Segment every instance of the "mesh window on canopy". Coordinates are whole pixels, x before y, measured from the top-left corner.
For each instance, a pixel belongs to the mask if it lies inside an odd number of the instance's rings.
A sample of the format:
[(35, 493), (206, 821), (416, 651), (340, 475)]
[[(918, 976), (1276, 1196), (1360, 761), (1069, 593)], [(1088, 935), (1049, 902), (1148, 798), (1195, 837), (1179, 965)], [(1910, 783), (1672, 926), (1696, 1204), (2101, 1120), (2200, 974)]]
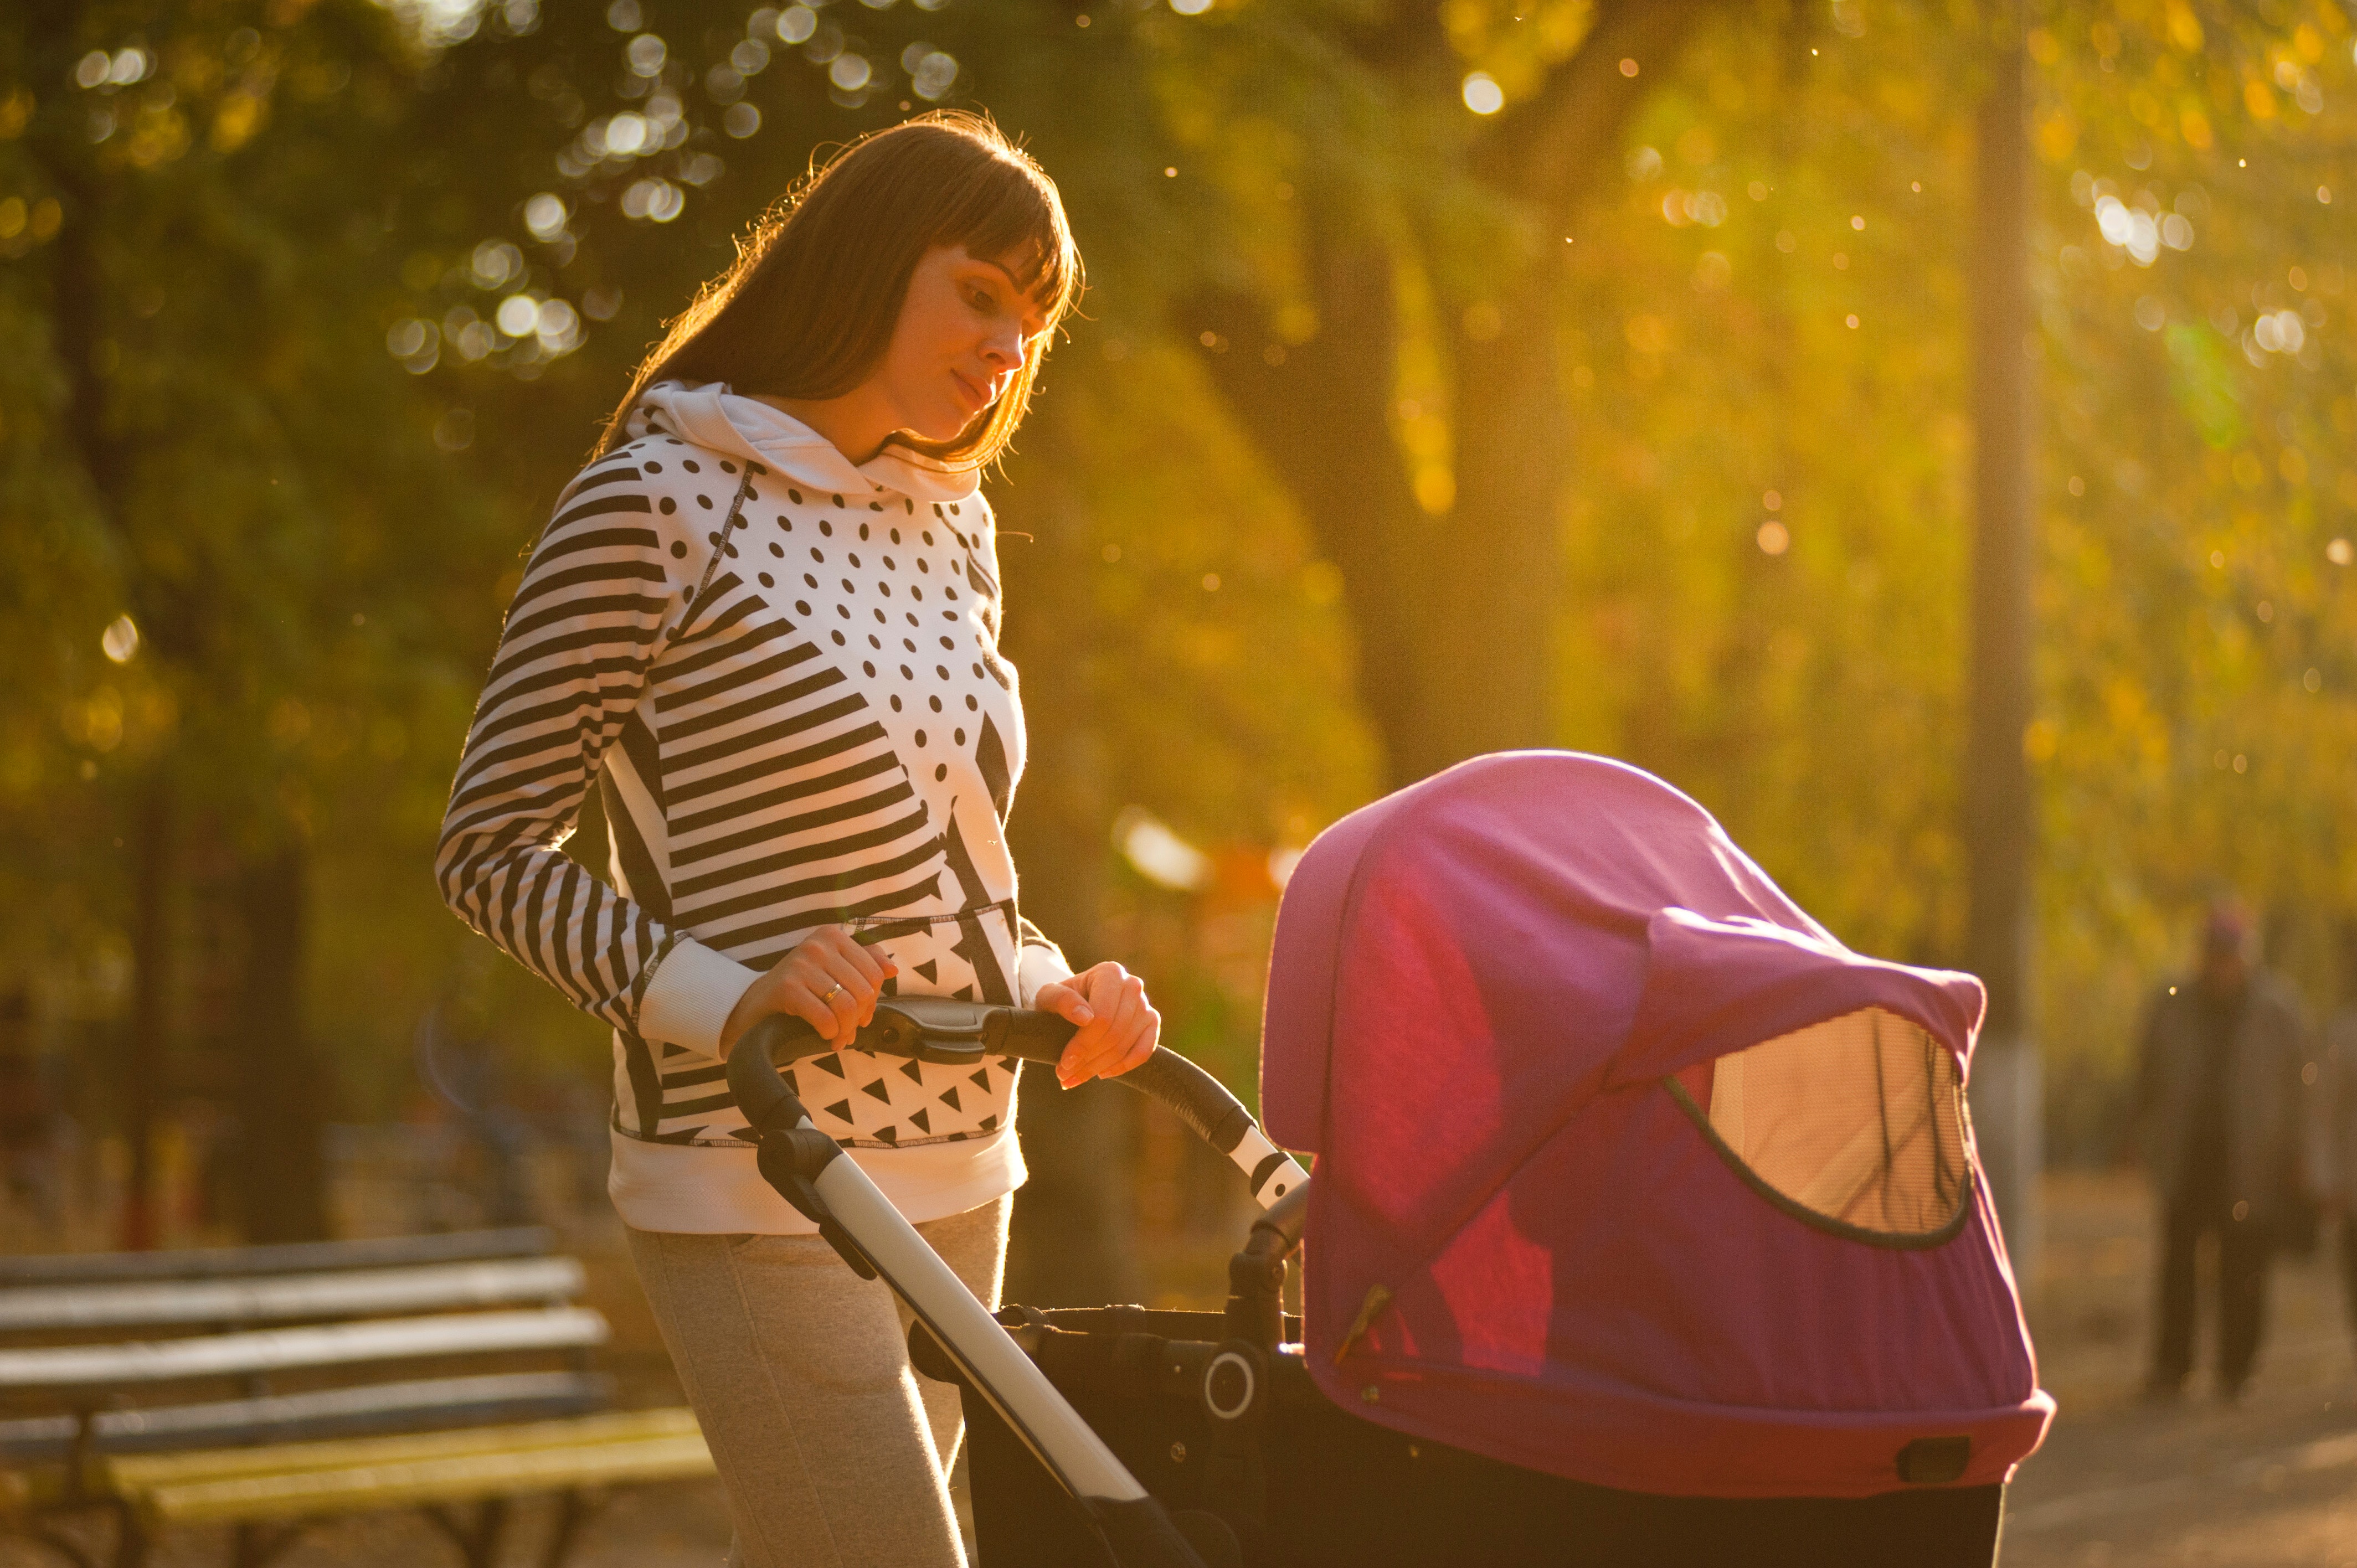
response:
[(1674, 1079), (1673, 1090), (1741, 1172), (1803, 1218), (1900, 1242), (1938, 1240), (1960, 1219), (1969, 1181), (1960, 1077), (1953, 1055), (1919, 1026), (1878, 1008), (1867, 1008), (1762, 1043), (1708, 1063), (1706, 1112)]

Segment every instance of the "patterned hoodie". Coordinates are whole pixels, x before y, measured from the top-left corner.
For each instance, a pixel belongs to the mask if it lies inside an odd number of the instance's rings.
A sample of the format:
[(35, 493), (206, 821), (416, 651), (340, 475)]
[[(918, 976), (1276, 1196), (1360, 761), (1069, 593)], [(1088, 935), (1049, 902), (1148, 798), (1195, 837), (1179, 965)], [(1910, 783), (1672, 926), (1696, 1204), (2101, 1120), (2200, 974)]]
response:
[[(748, 983), (817, 926), (840, 922), (899, 967), (888, 990), (1027, 1003), (1041, 983), (1071, 973), (1057, 948), (1016, 915), (1017, 879), (1002, 828), (1026, 756), (1017, 675), (996, 650), (1001, 609), (993, 521), (974, 477), (895, 447), (858, 467), (800, 421), (719, 384), (652, 387), (630, 419), (630, 441), (576, 477), (530, 556), (473, 722), (446, 816), (436, 870), (446, 901), (472, 926), (614, 1030), (613, 1197), (625, 1221), (642, 1230), (807, 1234), (812, 1228), (761, 1180), (716, 1050), (722, 1025)], [(1013, 1131), (1015, 1062), (961, 1069), (845, 1050), (801, 1063), (790, 1076), (820, 1127), (839, 1140), (914, 1222), (963, 1211), (1019, 1186), (1024, 1171)], [(608, 879), (593, 878), (561, 852), (594, 782), (610, 834)]]

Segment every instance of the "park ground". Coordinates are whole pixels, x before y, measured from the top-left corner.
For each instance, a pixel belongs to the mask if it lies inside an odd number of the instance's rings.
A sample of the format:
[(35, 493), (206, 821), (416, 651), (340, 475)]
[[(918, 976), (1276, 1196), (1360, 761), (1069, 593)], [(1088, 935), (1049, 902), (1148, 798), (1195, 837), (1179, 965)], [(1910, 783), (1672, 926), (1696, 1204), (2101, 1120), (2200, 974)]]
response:
[[(2274, 1283), (2269, 1338), (2261, 1370), (2241, 1404), (2219, 1403), (2201, 1373), (2181, 1403), (2158, 1408), (2137, 1402), (2149, 1317), (2150, 1197), (2131, 1175), (2062, 1173), (2048, 1180), (2046, 1271), (2033, 1318), (2044, 1381), (2062, 1411), (2043, 1449), (2023, 1466), (2009, 1496), (2002, 1568), (2091, 1568), (2190, 1564), (2235, 1568), (2357, 1568), (2357, 1381), (2330, 1251), (2279, 1263)], [(716, 1568), (726, 1549), (727, 1527), (716, 1482), (651, 1488), (614, 1498), (575, 1554), (576, 1568)], [(322, 1527), (282, 1560), (285, 1568), (399, 1568), (456, 1561), (451, 1550), (414, 1516), (382, 1514)], [(638, 1402), (675, 1402), (678, 1393), (624, 1256), (589, 1249), (594, 1298), (617, 1326), (612, 1361)], [(1164, 1304), (1203, 1305), (1218, 1277), (1216, 1249), (1198, 1245), (1155, 1270)], [(170, 1541), (151, 1560), (155, 1568), (198, 1568), (222, 1561), (223, 1541), (197, 1530)], [(511, 1563), (531, 1563), (545, 1514), (528, 1507), (513, 1538)], [(38, 1560), (16, 1543), (0, 1543), (0, 1568), (28, 1568)]]

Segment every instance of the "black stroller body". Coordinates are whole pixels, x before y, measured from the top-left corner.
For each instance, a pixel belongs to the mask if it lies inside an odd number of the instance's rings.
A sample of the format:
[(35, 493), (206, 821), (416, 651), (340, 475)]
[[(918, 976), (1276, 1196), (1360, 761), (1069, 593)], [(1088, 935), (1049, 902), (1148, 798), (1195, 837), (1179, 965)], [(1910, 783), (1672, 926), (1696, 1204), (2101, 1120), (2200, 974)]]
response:
[[(1896, 1492), (1867, 1499), (1730, 1499), (1673, 1498), (1584, 1485), (1404, 1435), (1336, 1407), (1308, 1377), (1297, 1341), (1280, 1344), (1269, 1357), (1265, 1400), (1243, 1426), (1212, 1414), (1204, 1377), (1228, 1327), (1223, 1314), (1117, 1306), (1040, 1311), (1013, 1306), (998, 1315), (1064, 1397), (1168, 1510), (1213, 1515), (1230, 1529), (1246, 1568), (1435, 1568), (1453, 1564), (1745, 1564), (1759, 1568), (1901, 1563), (1916, 1568), (1987, 1568), (1996, 1533), (2002, 1494), (1994, 1487)], [(1104, 1568), (1112, 1561), (1049, 1473), (971, 1387), (963, 1396), (979, 1559), (985, 1568)], [(921, 1374), (963, 1382), (921, 1329), (910, 1341)]]

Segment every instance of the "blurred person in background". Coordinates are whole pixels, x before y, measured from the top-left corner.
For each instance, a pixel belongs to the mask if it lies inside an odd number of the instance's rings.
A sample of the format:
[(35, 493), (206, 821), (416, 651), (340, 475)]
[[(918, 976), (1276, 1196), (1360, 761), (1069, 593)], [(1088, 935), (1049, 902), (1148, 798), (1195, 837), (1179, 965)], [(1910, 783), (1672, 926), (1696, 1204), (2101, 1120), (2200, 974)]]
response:
[(2267, 1273), (2276, 1229), (2303, 1203), (2298, 1112), (2304, 1026), (2298, 998), (2259, 963), (2255, 928), (2241, 906), (2222, 901), (2211, 906), (2201, 925), (2197, 970), (2154, 996), (2143, 1030), (2137, 1106), (2147, 1159), (2161, 1206), (2161, 1261), (2157, 1282), (2158, 1337), (2146, 1395), (2154, 1400), (2179, 1397), (2193, 1362), (2198, 1251), (2204, 1236), (2216, 1236), (2217, 1391), (2227, 1401), (2240, 1398), (2255, 1365), (2264, 1328)]
[(2353, 1332), (2357, 1332), (2357, 918), (2344, 921), (2340, 930), (2338, 976), (2341, 1003), (2322, 1027), (2321, 1059), (2326, 1090), (2319, 1122), (2319, 1186), (2325, 1206), (2336, 1215), (2335, 1236), (2342, 1275), (2344, 1301)]

